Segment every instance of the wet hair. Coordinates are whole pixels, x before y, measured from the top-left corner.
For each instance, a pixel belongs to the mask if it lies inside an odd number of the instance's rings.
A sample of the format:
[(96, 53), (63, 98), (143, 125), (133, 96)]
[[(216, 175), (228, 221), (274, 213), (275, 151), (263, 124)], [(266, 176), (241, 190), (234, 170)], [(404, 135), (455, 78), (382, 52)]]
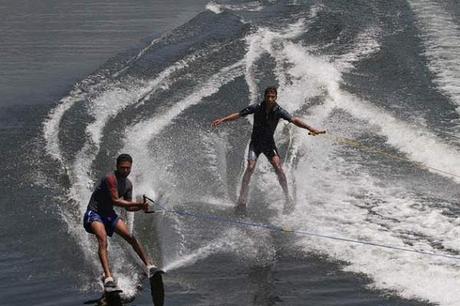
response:
[(264, 93), (264, 97), (269, 93), (275, 93), (276, 96), (277, 94), (277, 88), (273, 86), (270, 86), (266, 88)]
[(128, 154), (120, 154), (117, 158), (116, 162), (117, 164), (118, 165), (122, 163), (122, 162), (126, 162), (127, 161), (131, 163), (132, 163), (132, 157)]

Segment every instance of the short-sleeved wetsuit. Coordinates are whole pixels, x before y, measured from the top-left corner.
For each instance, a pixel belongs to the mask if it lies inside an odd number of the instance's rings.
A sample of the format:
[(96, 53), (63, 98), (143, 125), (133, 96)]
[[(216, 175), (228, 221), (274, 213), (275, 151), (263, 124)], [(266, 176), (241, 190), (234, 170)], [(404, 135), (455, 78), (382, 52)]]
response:
[(97, 221), (104, 224), (108, 235), (112, 236), (114, 229), (119, 218), (113, 208), (112, 195), (111, 190), (117, 190), (118, 196), (128, 201), (132, 200), (132, 184), (130, 180), (122, 177), (115, 172), (111, 173), (100, 179), (90, 199), (84, 218), (84, 226), (87, 232), (92, 233), (91, 226), (90, 226), (92, 222)]
[(256, 160), (262, 152), (270, 161), (275, 155), (279, 155), (274, 139), (274, 134), (280, 118), (292, 123), (292, 116), (277, 104), (268, 113), (266, 110), (266, 103), (264, 101), (258, 104), (252, 104), (239, 112), (240, 116), (244, 117), (250, 114), (254, 114), (253, 132), (252, 132), (248, 155), (248, 160)]

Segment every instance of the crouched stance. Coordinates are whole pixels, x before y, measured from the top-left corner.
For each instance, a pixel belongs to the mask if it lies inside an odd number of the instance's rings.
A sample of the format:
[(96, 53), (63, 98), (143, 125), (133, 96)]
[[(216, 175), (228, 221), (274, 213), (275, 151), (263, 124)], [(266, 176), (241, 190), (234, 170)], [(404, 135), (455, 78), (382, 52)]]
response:
[(104, 273), (104, 288), (108, 288), (117, 286), (113, 278), (109, 263), (108, 248), (108, 236), (111, 237), (114, 232), (119, 235), (131, 245), (147, 268), (148, 273), (153, 274), (157, 267), (153, 264), (142, 246), (138, 241), (134, 235), (130, 233), (126, 224), (114, 211), (114, 206), (122, 207), (128, 211), (132, 211), (147, 210), (147, 203), (132, 201), (132, 182), (127, 178), (130, 173), (132, 165), (132, 158), (127, 154), (122, 154), (117, 158), (116, 169), (114, 172), (108, 174), (100, 180), (91, 196), (83, 221), (85, 230), (89, 233), (93, 234), (97, 237), (98, 243), (98, 254)]

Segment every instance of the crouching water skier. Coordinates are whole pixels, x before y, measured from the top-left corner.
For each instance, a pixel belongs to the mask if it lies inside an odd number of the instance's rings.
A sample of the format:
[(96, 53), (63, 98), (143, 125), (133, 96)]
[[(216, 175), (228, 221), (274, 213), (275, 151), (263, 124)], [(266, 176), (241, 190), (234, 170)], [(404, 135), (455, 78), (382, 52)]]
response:
[(253, 104), (240, 111), (239, 113), (233, 113), (227, 116), (213, 121), (211, 126), (218, 127), (223, 123), (229, 121), (233, 121), (250, 114), (254, 114), (253, 129), (247, 158), (248, 162), (247, 167), (244, 173), (239, 198), (237, 204), (237, 211), (244, 212), (246, 207), (250, 179), (255, 169), (257, 158), (262, 153), (266, 156), (274, 168), (286, 199), (285, 211), (291, 210), (293, 204), (289, 196), (288, 187), (286, 176), (282, 167), (282, 162), (277, 149), (274, 139), (274, 134), (280, 118), (288, 121), (301, 128), (309, 130), (311, 135), (323, 134), (325, 131), (318, 130), (304, 123), (300, 118), (291, 116), (287, 111), (282, 108), (276, 103), (277, 97), (277, 91), (276, 87), (269, 87), (265, 89), (264, 100), (258, 104)]
[(106, 292), (118, 287), (113, 278), (109, 264), (107, 236), (111, 237), (114, 232), (118, 234), (130, 244), (146, 266), (149, 277), (159, 271), (148, 256), (143, 247), (129, 230), (125, 222), (118, 216), (114, 210), (114, 206), (118, 206), (130, 211), (138, 211), (142, 210), (147, 211), (149, 205), (145, 202), (140, 202), (132, 201), (132, 182), (127, 178), (131, 171), (132, 163), (132, 159), (130, 155), (126, 154), (120, 154), (116, 161), (116, 170), (108, 174), (100, 180), (91, 196), (83, 222), (85, 230), (89, 233), (96, 235), (98, 242), (98, 254), (104, 273), (103, 283)]

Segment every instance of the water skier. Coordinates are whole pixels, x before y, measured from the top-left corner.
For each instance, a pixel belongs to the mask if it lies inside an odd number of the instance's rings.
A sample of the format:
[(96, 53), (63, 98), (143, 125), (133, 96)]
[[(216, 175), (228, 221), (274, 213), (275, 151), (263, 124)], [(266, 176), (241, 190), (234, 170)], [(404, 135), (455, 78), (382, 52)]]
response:
[(130, 155), (126, 154), (120, 154), (116, 161), (116, 170), (102, 178), (99, 182), (91, 196), (83, 221), (85, 230), (89, 233), (96, 235), (98, 242), (98, 254), (104, 273), (103, 283), (105, 291), (116, 290), (113, 288), (118, 288), (116, 283), (113, 278), (109, 265), (107, 236), (111, 237), (115, 232), (128, 242), (133, 248), (147, 268), (149, 277), (159, 271), (156, 266), (152, 264), (143, 247), (129, 230), (124, 221), (118, 216), (114, 210), (114, 206), (118, 206), (130, 211), (148, 210), (148, 204), (144, 201), (140, 202), (132, 201), (132, 182), (127, 178), (131, 171), (132, 163), (132, 159)]
[(253, 129), (249, 146), (247, 167), (244, 173), (237, 206), (237, 210), (244, 211), (246, 207), (250, 179), (255, 169), (258, 156), (263, 153), (271, 163), (276, 173), (286, 199), (285, 209), (290, 209), (292, 202), (289, 197), (288, 186), (286, 176), (282, 167), (282, 162), (277, 149), (274, 139), (274, 133), (278, 124), (279, 119), (283, 119), (301, 128), (306, 129), (313, 135), (325, 133), (325, 131), (315, 129), (303, 122), (300, 118), (291, 116), (287, 111), (282, 108), (276, 103), (277, 97), (277, 91), (276, 87), (269, 87), (265, 89), (264, 100), (258, 104), (253, 104), (236, 113), (231, 114), (222, 118), (214, 120), (211, 127), (217, 127), (228, 121), (233, 121), (250, 114), (254, 114), (254, 118)]

